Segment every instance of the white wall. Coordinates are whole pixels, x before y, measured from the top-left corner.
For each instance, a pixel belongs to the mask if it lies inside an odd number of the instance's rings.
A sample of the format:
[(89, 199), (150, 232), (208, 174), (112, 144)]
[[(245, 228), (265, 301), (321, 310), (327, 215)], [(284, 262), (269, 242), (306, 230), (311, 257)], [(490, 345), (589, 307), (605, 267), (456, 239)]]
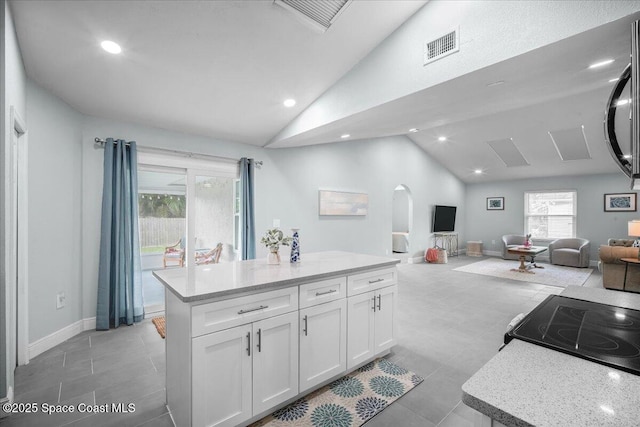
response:
[[(590, 259), (595, 262), (598, 258), (598, 249), (600, 244), (606, 244), (608, 238), (627, 238), (627, 221), (640, 218), (640, 212), (625, 213), (621, 212), (604, 212), (604, 194), (613, 193), (629, 193), (629, 179), (621, 173), (614, 174), (592, 175), (531, 179), (468, 185), (466, 195), (466, 236), (468, 240), (482, 240), (484, 251), (502, 251), (501, 236), (505, 234), (522, 234), (524, 230), (524, 192), (534, 190), (577, 190), (577, 237), (589, 239), (591, 243)], [(486, 197), (505, 197), (505, 209), (498, 211), (486, 211)], [(493, 239), (496, 243), (492, 244)]]
[(2, 182), (0, 186), (0, 210), (3, 220), (0, 230), (0, 291), (0, 307), (4, 307), (1, 314), (4, 318), (0, 330), (0, 382), (0, 398), (7, 396), (8, 389), (13, 387), (13, 369), (15, 365), (15, 323), (12, 319), (15, 315), (15, 308), (13, 302), (15, 294), (7, 293), (5, 264), (7, 254), (10, 249), (6, 247), (7, 226), (6, 222), (7, 216), (5, 210), (7, 206), (6, 195), (10, 135), (12, 131), (10, 123), (10, 109), (12, 105), (23, 120), (27, 121), (25, 88), (26, 75), (15, 32), (11, 11), (8, 4), (5, 0), (1, 0), (0, 8), (2, 27), (0, 46), (1, 52), (0, 56), (2, 75), (0, 79), (2, 98), (0, 104), (2, 148), (0, 152), (0, 175)]
[[(82, 318), (82, 291), (81, 272), (83, 260), (81, 242), (82, 173), (81, 132), (82, 116), (54, 95), (29, 80), (27, 84), (27, 109), (30, 121), (29, 134), (29, 295), (29, 341), (33, 342)], [(65, 307), (56, 310), (56, 294), (64, 292), (66, 299)]]
[[(425, 5), (280, 132), (272, 141), (279, 141), (430, 87), (607, 23), (638, 11), (638, 2), (633, 0), (551, 1), (532, 0), (488, 1), (471, 0), (465, 1), (432, 0)], [(423, 44), (449, 32), (459, 26), (460, 51), (423, 67)]]
[[(409, 254), (414, 257), (422, 256), (426, 248), (432, 246), (431, 232), (432, 210), (435, 204), (457, 205), (460, 209), (459, 224), (464, 224), (464, 184), (455, 177), (410, 140), (401, 136), (269, 151), (269, 162), (265, 162), (265, 170), (277, 170), (276, 180), (263, 189), (273, 202), (260, 210), (264, 213), (255, 219), (258, 232), (272, 225), (272, 219), (281, 219), (282, 228), (300, 227), (301, 253), (304, 260), (304, 252), (337, 249), (379, 255), (391, 254), (392, 209), (394, 190), (398, 184), (405, 184), (411, 189), (414, 201), (414, 218)], [(369, 193), (369, 208), (367, 217), (322, 217), (318, 215), (318, 189)], [(464, 236), (464, 229), (460, 226), (459, 231)]]

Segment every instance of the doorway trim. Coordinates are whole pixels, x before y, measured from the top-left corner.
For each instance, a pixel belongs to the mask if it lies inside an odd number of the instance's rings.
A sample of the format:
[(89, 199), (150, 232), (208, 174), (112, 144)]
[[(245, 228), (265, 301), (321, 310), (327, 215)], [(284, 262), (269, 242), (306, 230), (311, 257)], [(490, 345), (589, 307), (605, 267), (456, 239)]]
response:
[[(28, 145), (28, 136), (26, 124), (15, 108), (10, 106), (11, 144), (17, 148), (17, 159), (12, 158), (10, 162), (18, 162), (11, 167), (17, 167), (18, 176), (17, 195), (17, 210), (20, 214), (17, 227), (17, 237), (18, 252), (13, 256), (17, 256), (17, 267), (16, 275), (17, 279), (16, 288), (17, 294), (16, 299), (17, 303), (16, 328), (16, 347), (10, 351), (17, 351), (17, 365), (23, 365), (29, 363), (28, 312), (28, 163), (27, 159)], [(12, 258), (13, 265), (16, 265), (16, 261)]]

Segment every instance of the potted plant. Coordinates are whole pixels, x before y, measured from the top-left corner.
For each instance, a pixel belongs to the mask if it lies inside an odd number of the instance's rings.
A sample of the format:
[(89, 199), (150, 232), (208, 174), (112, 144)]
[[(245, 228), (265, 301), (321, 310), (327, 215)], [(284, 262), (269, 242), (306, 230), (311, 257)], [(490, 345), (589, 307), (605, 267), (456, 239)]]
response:
[(266, 246), (269, 251), (267, 260), (268, 264), (280, 264), (279, 248), (281, 245), (286, 246), (290, 245), (292, 238), (287, 236), (285, 237), (283, 232), (279, 228), (274, 228), (266, 231), (265, 235), (262, 237), (260, 242)]

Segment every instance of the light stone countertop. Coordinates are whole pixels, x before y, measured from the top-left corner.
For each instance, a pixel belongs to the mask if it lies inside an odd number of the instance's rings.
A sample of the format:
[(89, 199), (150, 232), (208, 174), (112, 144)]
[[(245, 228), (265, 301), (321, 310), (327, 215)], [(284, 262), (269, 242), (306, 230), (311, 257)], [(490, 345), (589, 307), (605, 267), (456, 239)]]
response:
[(292, 264), (287, 260), (283, 260), (280, 265), (268, 265), (266, 259), (259, 259), (162, 270), (153, 271), (153, 275), (169, 290), (184, 302), (191, 302), (249, 292), (270, 290), (347, 274), (353, 274), (369, 269), (391, 267), (399, 263), (399, 259), (337, 251), (303, 253), (300, 263)]
[[(519, 340), (515, 338), (478, 371), (462, 386), (464, 403), (484, 414), (508, 426), (559, 426), (568, 427), (605, 426), (628, 427), (640, 425), (640, 376), (629, 373), (557, 351)], [(560, 295), (634, 309), (640, 309), (640, 295), (603, 289), (569, 286)]]

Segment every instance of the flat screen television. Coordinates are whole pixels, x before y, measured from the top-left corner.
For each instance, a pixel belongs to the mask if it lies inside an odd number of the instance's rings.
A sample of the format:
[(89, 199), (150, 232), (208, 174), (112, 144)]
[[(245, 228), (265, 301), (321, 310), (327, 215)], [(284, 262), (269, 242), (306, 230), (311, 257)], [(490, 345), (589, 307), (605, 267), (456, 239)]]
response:
[(433, 228), (433, 232), (453, 232), (455, 228), (456, 208), (455, 206), (446, 206), (436, 205), (434, 211)]

